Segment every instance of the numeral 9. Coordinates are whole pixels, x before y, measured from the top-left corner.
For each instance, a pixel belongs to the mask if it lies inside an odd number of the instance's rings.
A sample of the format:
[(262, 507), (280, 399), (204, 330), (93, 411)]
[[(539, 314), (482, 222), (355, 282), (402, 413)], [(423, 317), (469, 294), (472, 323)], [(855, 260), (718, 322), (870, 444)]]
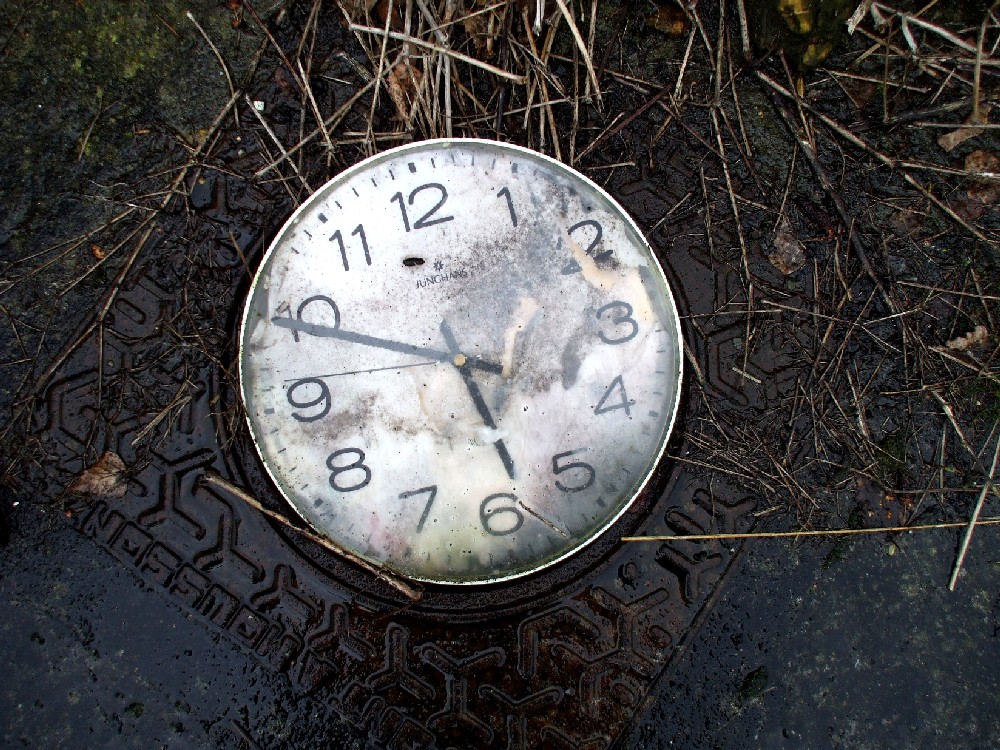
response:
[[(286, 396), (290, 405), (297, 409), (309, 409), (322, 404), (322, 408), (318, 413), (311, 415), (304, 415), (293, 412), (292, 417), (301, 422), (313, 422), (325, 417), (331, 409), (331, 394), (326, 384), (320, 378), (306, 378), (294, 382), (288, 389)], [(319, 394), (315, 399), (300, 401), (296, 399), (295, 392), (302, 387), (307, 389), (307, 394), (312, 390), (309, 386), (319, 386)]]

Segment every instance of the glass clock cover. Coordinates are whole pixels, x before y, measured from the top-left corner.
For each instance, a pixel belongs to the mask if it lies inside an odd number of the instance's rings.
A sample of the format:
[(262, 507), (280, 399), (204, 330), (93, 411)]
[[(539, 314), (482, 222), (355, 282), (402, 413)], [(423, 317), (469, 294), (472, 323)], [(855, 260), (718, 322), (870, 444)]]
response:
[(474, 139), (419, 142), (374, 156), (332, 179), (293, 214), (267, 251), (252, 286), (241, 327), (240, 378), (250, 431), (267, 470), (286, 500), (314, 529), (345, 549), (411, 579), (452, 584), (488, 583), (522, 576), (560, 561), (593, 540), (620, 517), (644, 486), (663, 451), (676, 414), (681, 374), (681, 341), (677, 311), (664, 275), (636, 226), (610, 197), (591, 181), (554, 160), (516, 146)]

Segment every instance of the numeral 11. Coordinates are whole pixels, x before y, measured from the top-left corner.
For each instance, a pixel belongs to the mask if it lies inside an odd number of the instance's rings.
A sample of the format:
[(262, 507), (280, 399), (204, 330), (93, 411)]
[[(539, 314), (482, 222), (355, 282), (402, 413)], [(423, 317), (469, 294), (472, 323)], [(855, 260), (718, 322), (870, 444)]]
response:
[[(349, 264), (344, 240), (341, 231), (337, 230), (329, 239), (338, 243), (343, 264), (345, 271), (349, 271)], [(371, 266), (371, 260), (370, 253), (362, 223), (360, 224), (351, 232), (351, 236), (359, 236), (362, 245), (367, 265)]]

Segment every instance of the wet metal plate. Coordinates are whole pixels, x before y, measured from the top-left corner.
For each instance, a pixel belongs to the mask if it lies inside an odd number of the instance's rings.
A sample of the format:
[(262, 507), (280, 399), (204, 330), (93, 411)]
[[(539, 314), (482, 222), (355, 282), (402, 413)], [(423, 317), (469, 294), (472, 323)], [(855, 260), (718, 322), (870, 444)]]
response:
[[(192, 232), (165, 233), (138, 258), (99, 329), (66, 359), (36, 407), (35, 426), (49, 454), (50, 496), (59, 497), (78, 474), (105, 450), (119, 454), (130, 471), (127, 491), (121, 499), (74, 496), (68, 512), (79, 531), (109, 551), (142, 580), (245, 649), (365, 733), (377, 748), (608, 748), (619, 740), (653, 686), (705, 611), (738, 550), (718, 541), (680, 541), (649, 545), (615, 543), (624, 533), (679, 534), (745, 531), (756, 501), (730, 486), (725, 477), (701, 471), (689, 446), (675, 440), (657, 471), (658, 490), (625, 514), (596, 544), (535, 577), (498, 586), (457, 590), (430, 586), (417, 604), (298, 533), (269, 519), (206, 477), (217, 475), (272, 508), (290, 514), (260, 465), (240, 410), (235, 373), (237, 320), (251, 277), (244, 259), (259, 263), (264, 243), (251, 202), (225, 175), (216, 175), (227, 224), (206, 213)], [(740, 345), (742, 323), (730, 326), (714, 312), (741, 298), (734, 259), (711, 257), (697, 216), (650, 238), (676, 290), (698, 382), (718, 411), (750, 417), (786, 395), (795, 379), (783, 363), (790, 345), (778, 339), (747, 360)], [(685, 194), (683, 183), (641, 181), (612, 185), (611, 193), (646, 227)], [(702, 407), (690, 398), (682, 404), (680, 426)]]

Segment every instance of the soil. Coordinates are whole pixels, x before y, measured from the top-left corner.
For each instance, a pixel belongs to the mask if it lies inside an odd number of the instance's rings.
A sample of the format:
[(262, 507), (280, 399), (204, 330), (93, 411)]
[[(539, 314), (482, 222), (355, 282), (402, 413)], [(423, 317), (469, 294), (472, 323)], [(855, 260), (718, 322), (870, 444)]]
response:
[[(879, 528), (968, 521), (982, 497), (982, 517), (996, 515), (995, 458), (1000, 431), (997, 139), (990, 125), (1000, 21), (985, 8), (877, 7), (847, 36), (840, 15), (813, 18), (820, 30), (787, 29), (769, 4), (767, 34), (745, 49), (738, 2), (680, 8), (639, 3), (574, 6), (579, 44), (556, 6), (536, 37), (512, 4), (458, 19), (446, 43), (489, 66), (528, 77), (523, 83), (455, 58), (450, 106), (430, 83), (446, 55), (418, 53), (355, 28), (333, 3), (166, 3), (131, 5), (89, 0), (52, 6), (14, 2), (0, 25), (3, 143), (0, 147), (0, 311), (1, 371), (0, 576), (11, 675), (0, 692), (4, 746), (313, 747), (464, 746), (434, 712), (463, 685), (485, 746), (656, 747), (986, 747), (1000, 738), (996, 661), (1000, 623), (994, 527), (977, 527), (953, 592), (947, 589), (965, 529), (886, 532), (856, 537), (610, 543), (524, 586), (462, 598), (432, 589), (418, 606), (202, 480), (221, 475), (276, 509), (284, 507), (255, 461), (235, 393), (235, 327), (240, 304), (267, 243), (293, 208), (334, 173), (379, 149), (445, 133), (509, 140), (560, 157), (606, 187), (644, 228), (679, 298), (688, 353), (683, 420), (642, 513), (611, 530), (618, 535)], [(415, 14), (389, 15), (377, 4), (369, 17), (351, 5), (357, 26), (414, 33), (439, 48), (444, 43)], [(67, 489), (108, 451), (125, 466), (99, 496)], [(394, 653), (414, 679), (386, 683)], [(381, 70), (385, 79), (376, 102), (369, 81)], [(318, 114), (331, 125), (314, 136)]]

